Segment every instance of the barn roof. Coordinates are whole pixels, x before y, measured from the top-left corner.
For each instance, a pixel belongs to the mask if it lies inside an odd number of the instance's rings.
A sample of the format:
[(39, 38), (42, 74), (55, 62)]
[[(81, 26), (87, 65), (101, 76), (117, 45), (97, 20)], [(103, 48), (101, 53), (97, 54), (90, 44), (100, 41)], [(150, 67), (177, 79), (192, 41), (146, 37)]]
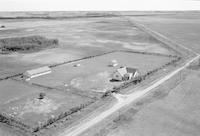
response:
[(127, 72), (126, 67), (121, 68), (117, 69), (117, 71), (121, 74), (119, 75), (124, 76)]
[(52, 70), (47, 66), (43, 66), (45, 67), (41, 67), (39, 68), (26, 71), (25, 74), (29, 75), (33, 75), (45, 72), (50, 71)]

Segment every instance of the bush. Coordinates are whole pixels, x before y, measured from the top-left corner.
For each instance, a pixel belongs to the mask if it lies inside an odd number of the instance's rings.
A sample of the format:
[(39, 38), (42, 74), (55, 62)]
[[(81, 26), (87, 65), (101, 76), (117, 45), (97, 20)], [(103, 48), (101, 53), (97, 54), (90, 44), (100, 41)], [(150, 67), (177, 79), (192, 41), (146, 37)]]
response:
[(2, 52), (9, 52), (26, 51), (36, 51), (49, 47), (54, 47), (58, 45), (59, 43), (57, 39), (48, 39), (44, 37), (40, 36), (27, 36), (29, 37), (24, 37), (8, 38), (0, 39), (0, 48)]
[(40, 93), (38, 99), (45, 99), (43, 98), (47, 95), (44, 93)]

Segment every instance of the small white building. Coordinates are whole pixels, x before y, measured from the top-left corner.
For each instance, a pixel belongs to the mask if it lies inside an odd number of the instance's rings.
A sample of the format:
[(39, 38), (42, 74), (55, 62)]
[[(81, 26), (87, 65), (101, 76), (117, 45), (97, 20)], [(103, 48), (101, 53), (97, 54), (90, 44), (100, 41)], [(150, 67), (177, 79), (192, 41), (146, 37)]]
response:
[(80, 64), (76, 64), (72, 66), (76, 67), (80, 67), (82, 65)]
[(24, 73), (23, 72), (23, 77), (27, 79), (25, 80), (30, 80), (32, 78), (40, 76), (51, 73), (51, 69), (47, 66), (43, 66), (45, 67), (36, 68), (36, 69), (29, 70)]
[(139, 73), (138, 69), (134, 68), (127, 67), (123, 67), (118, 69), (113, 73), (112, 78), (113, 80), (122, 81), (130, 80), (131, 79), (135, 78), (139, 76)]
[(116, 67), (118, 64), (119, 63), (115, 60), (113, 60), (109, 62), (108, 66), (111, 67)]

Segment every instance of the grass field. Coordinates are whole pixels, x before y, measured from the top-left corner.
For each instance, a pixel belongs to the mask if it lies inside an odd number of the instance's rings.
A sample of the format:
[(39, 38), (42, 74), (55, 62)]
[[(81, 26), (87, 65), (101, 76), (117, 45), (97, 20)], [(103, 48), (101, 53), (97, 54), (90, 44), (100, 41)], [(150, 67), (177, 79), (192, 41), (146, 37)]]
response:
[(36, 88), (32, 87), (19, 82), (11, 80), (3, 80), (5, 81), (0, 81), (0, 105), (1, 105), (12, 102), (19, 99), (24, 96), (29, 95), (36, 93), (38, 93), (43, 90)]
[(40, 66), (41, 66), (41, 64), (28, 62), (21, 61), (18, 59), (16, 54), (8, 55), (10, 56), (6, 55), (2, 55), (1, 53), (0, 58), (0, 63), (1, 61), (0, 68), (0, 79), (2, 78), (3, 80), (3, 78), (18, 74), (18, 73), (22, 73), (28, 69), (36, 68)]
[[(57, 88), (63, 88), (63, 86), (65, 91), (72, 91), (74, 87), (75, 88), (82, 91), (104, 92), (108, 90), (113, 88), (114, 86), (118, 86), (123, 83), (121, 82), (109, 82), (112, 78), (112, 73), (120, 67), (125, 66), (139, 69), (139, 72), (143, 75), (150, 71), (160, 67), (169, 62), (173, 60), (175, 58), (172, 58), (164, 56), (159, 56), (159, 57), (154, 55), (137, 53), (129, 52), (113, 52), (115, 53), (110, 53), (105, 55), (92, 58), (83, 60), (82, 61), (70, 64), (71, 63), (58, 66), (54, 68), (52, 68), (52, 73), (32, 79), (28, 82), (48, 87)], [(110, 67), (108, 66), (111, 60), (116, 60), (120, 64), (116, 67)], [(75, 64), (80, 64), (80, 66), (78, 67), (74, 67)]]
[[(18, 20), (10, 22), (4, 20), (3, 22), (8, 28), (0, 33), (0, 37), (9, 37), (19, 35), (17, 36), (31, 35), (35, 34), (42, 35), (46, 37), (54, 38), (58, 38), (58, 39), (65, 49), (75, 49), (81, 51), (87, 53), (92, 53), (86, 50), (91, 48), (95, 51), (107, 51), (112, 49), (127, 48), (135, 50), (146, 50), (152, 52), (171, 53), (161, 46), (163, 45), (155, 39), (148, 35), (143, 32), (127, 21), (122, 18), (117, 17), (113, 18), (94, 18), (62, 20), (37, 20), (39, 19), (31, 20)], [(22, 25), (22, 28), (17, 27)]]
[(47, 91), (46, 90), (44, 99), (40, 100), (38, 99), (39, 95), (39, 93), (35, 93), (21, 97), (21, 98), (3, 105), (2, 107), (1, 105), (1, 111), (9, 116), (13, 117), (17, 119), (20, 119), (20, 121), (29, 126), (33, 128), (40, 124), (45, 122), (50, 118), (57, 118), (60, 114), (71, 110), (71, 109), (91, 101), (91, 99), (75, 95), (68, 93), (63, 93), (59, 91), (55, 91), (49, 90), (49, 92)]
[(23, 134), (15, 131), (11, 128), (7, 128), (9, 127), (4, 125), (5, 124), (0, 124), (0, 135), (3, 136), (26, 136)]
[[(38, 66), (48, 65), (58, 63), (60, 63), (85, 57), (99, 54), (113, 50), (119, 49), (126, 50), (141, 51), (157, 53), (168, 54), (175, 54), (171, 51), (170, 51), (161, 43), (136, 27), (123, 18), (119, 17), (111, 17), (107, 18), (87, 18), (65, 19), (7, 19), (0, 20), (0, 23), (7, 27), (0, 31), (0, 37), (3, 38), (26, 36), (38, 35), (43, 36), (49, 39), (59, 39), (59, 48), (47, 50), (42, 51), (34, 53), (17, 53), (9, 55), (0, 55), (0, 61), (2, 62), (0, 66), (0, 77), (5, 77), (19, 73), (28, 69), (31, 69)], [(11, 66), (7, 70), (8, 65)], [(4, 61), (5, 58), (8, 61)]]
[[(65, 93), (60, 91), (54, 90), (50, 90), (41, 88), (34, 86), (28, 85), (24, 83), (18, 81), (12, 80), (4, 80), (0, 82), (0, 114), (5, 114), (7, 119), (13, 118), (15, 120), (19, 121), (24, 124), (30, 127), (31, 131), (35, 130), (37, 127), (42, 126), (46, 124), (48, 124), (50, 119), (57, 119), (69, 116), (75, 112), (77, 112), (78, 108), (83, 108), (91, 103), (93, 100), (88, 97), (81, 96), (66, 92)], [(39, 98), (39, 94), (41, 93), (45, 93), (44, 99), (40, 100)], [(17, 128), (18, 125), (12, 124), (11, 125), (11, 126), (15, 126)], [(5, 132), (0, 130), (0, 134)], [(1, 120), (2, 122), (2, 117)]]
[[(73, 17), (64, 19), (58, 18), (50, 19), (43, 19), (39, 18), (31, 19), (0, 19), (0, 24), (5, 26), (5, 28), (0, 28), (0, 37), (3, 38), (39, 35), (51, 39), (59, 39), (59, 47), (57, 48), (28, 53), (19, 52), (0, 55), (0, 79), (7, 77), (46, 65), (53, 65), (95, 55), (101, 54), (115, 50), (121, 50), (121, 52), (116, 52), (61, 65), (52, 68), (52, 73), (35, 78), (27, 82), (10, 79), (0, 81), (0, 113), (4, 113), (8, 116), (21, 121), (36, 130), (37, 126), (41, 127), (45, 124), (50, 124), (60, 118), (63, 117), (61, 122), (55, 123), (48, 127), (48, 134), (54, 135), (50, 132), (61, 128), (65, 128), (63, 124), (76, 121), (81, 117), (85, 118), (82, 112), (79, 112), (81, 107), (87, 110), (84, 106), (87, 105), (89, 114), (93, 109), (86, 104), (96, 101), (98, 96), (106, 91), (122, 84), (122, 82), (110, 82), (111, 75), (115, 70), (121, 66), (125, 66), (138, 68), (141, 74), (143, 75), (172, 61), (176, 58), (157, 54), (176, 55), (176, 54), (160, 42), (140, 29), (130, 22), (136, 19), (154, 30), (160, 32), (170, 38), (196, 51), (200, 51), (199, 42), (199, 33), (200, 29), (199, 24), (200, 19), (198, 15), (185, 14), (138, 16), (138, 13), (130, 13), (130, 15), (135, 14), (137, 16), (124, 18), (120, 16), (91, 17), (93, 16), (99, 16), (99, 13), (94, 13), (78, 12), (74, 13), (54, 12), (50, 13), (46, 12), (38, 13), (21, 13), (19, 12), (14, 15), (9, 13), (0, 13), (0, 17), (7, 16), (47, 16), (51, 15), (55, 17), (67, 15)], [(104, 127), (100, 126), (100, 133), (94, 129), (96, 136), (119, 136), (146, 135), (150, 136), (171, 135), (189, 135), (194, 136), (199, 134), (199, 97), (200, 95), (198, 90), (200, 73), (198, 66), (191, 66), (181, 75), (171, 80), (142, 99), (133, 104), (130, 109), (118, 113), (112, 117), (120, 116), (110, 122)], [(16, 129), (11, 129), (2, 123), (0, 125), (0, 135), (14, 135)], [(119, 65), (116, 67), (109, 67), (108, 64), (113, 60), (117, 60)], [(41, 91), (46, 94), (43, 100), (39, 100), (38, 98)], [(138, 53), (134, 53), (130, 51), (148, 52), (154, 54)], [(166, 70), (162, 69), (159, 76)], [(83, 17), (76, 17), (80, 14), (85, 16)], [(19, 76), (14, 78), (19, 80)], [(73, 114), (74, 112), (78, 112), (78, 114)], [(56, 128), (51, 130), (52, 126)], [(76, 64), (81, 66), (75, 67)], [(103, 12), (100, 16), (104, 16)], [(89, 17), (85, 17), (87, 13)]]
[[(200, 96), (198, 88), (199, 88), (199, 74), (200, 76), (199, 66), (191, 66), (186, 70), (181, 72), (161, 86), (137, 101), (131, 105), (125, 113), (123, 110), (115, 113), (116, 118), (115, 119), (104, 124), (99, 123), (100, 129), (99, 133), (96, 131), (94, 126), (94, 130), (91, 129), (85, 132), (85, 136), (92, 134), (95, 136), (131, 136), (135, 135), (140, 136), (167, 136), (171, 135), (176, 136), (194, 136), (199, 135), (200, 131), (199, 130), (200, 123), (199, 118), (199, 96)], [(193, 15), (184, 14), (180, 15), (151, 16), (141, 17), (133, 17), (138, 20), (142, 23), (156, 31), (157, 31), (176, 42), (181, 44), (195, 51), (199, 52), (199, 14)], [(101, 127), (105, 124), (105, 127)], [(89, 132), (93, 131), (93, 133)]]
[(200, 45), (199, 47), (200, 41), (199, 37), (200, 33), (200, 22), (199, 13), (193, 14), (187, 14), (181, 13), (183, 14), (173, 15), (169, 15), (149, 17), (140, 17), (134, 18), (147, 26), (152, 29), (163, 34), (167, 37), (185, 46), (198, 52), (200, 52)]
[(163, 85), (150, 94), (146, 97), (139, 100), (134, 104), (130, 108), (127, 112), (118, 116), (113, 122), (112, 126), (108, 127), (108, 125), (103, 131), (103, 129), (98, 133), (99, 135), (103, 134), (107, 136), (126, 136), (139, 135), (158, 136), (162, 135), (167, 136), (169, 135), (194, 136), (198, 135), (200, 132), (199, 127), (200, 123), (199, 118), (199, 95), (200, 97), (199, 88), (200, 73), (199, 68), (194, 70), (188, 69), (178, 75), (166, 84)]

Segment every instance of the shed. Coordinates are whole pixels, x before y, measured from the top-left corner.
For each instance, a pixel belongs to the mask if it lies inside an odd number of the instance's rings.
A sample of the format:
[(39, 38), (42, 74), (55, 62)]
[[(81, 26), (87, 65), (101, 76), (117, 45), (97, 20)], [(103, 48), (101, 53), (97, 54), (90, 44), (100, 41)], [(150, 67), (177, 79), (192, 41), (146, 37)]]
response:
[(117, 60), (113, 60), (109, 62), (108, 66), (111, 67), (116, 67), (118, 64)]
[(75, 64), (74, 67), (80, 67), (82, 65), (80, 64)]

